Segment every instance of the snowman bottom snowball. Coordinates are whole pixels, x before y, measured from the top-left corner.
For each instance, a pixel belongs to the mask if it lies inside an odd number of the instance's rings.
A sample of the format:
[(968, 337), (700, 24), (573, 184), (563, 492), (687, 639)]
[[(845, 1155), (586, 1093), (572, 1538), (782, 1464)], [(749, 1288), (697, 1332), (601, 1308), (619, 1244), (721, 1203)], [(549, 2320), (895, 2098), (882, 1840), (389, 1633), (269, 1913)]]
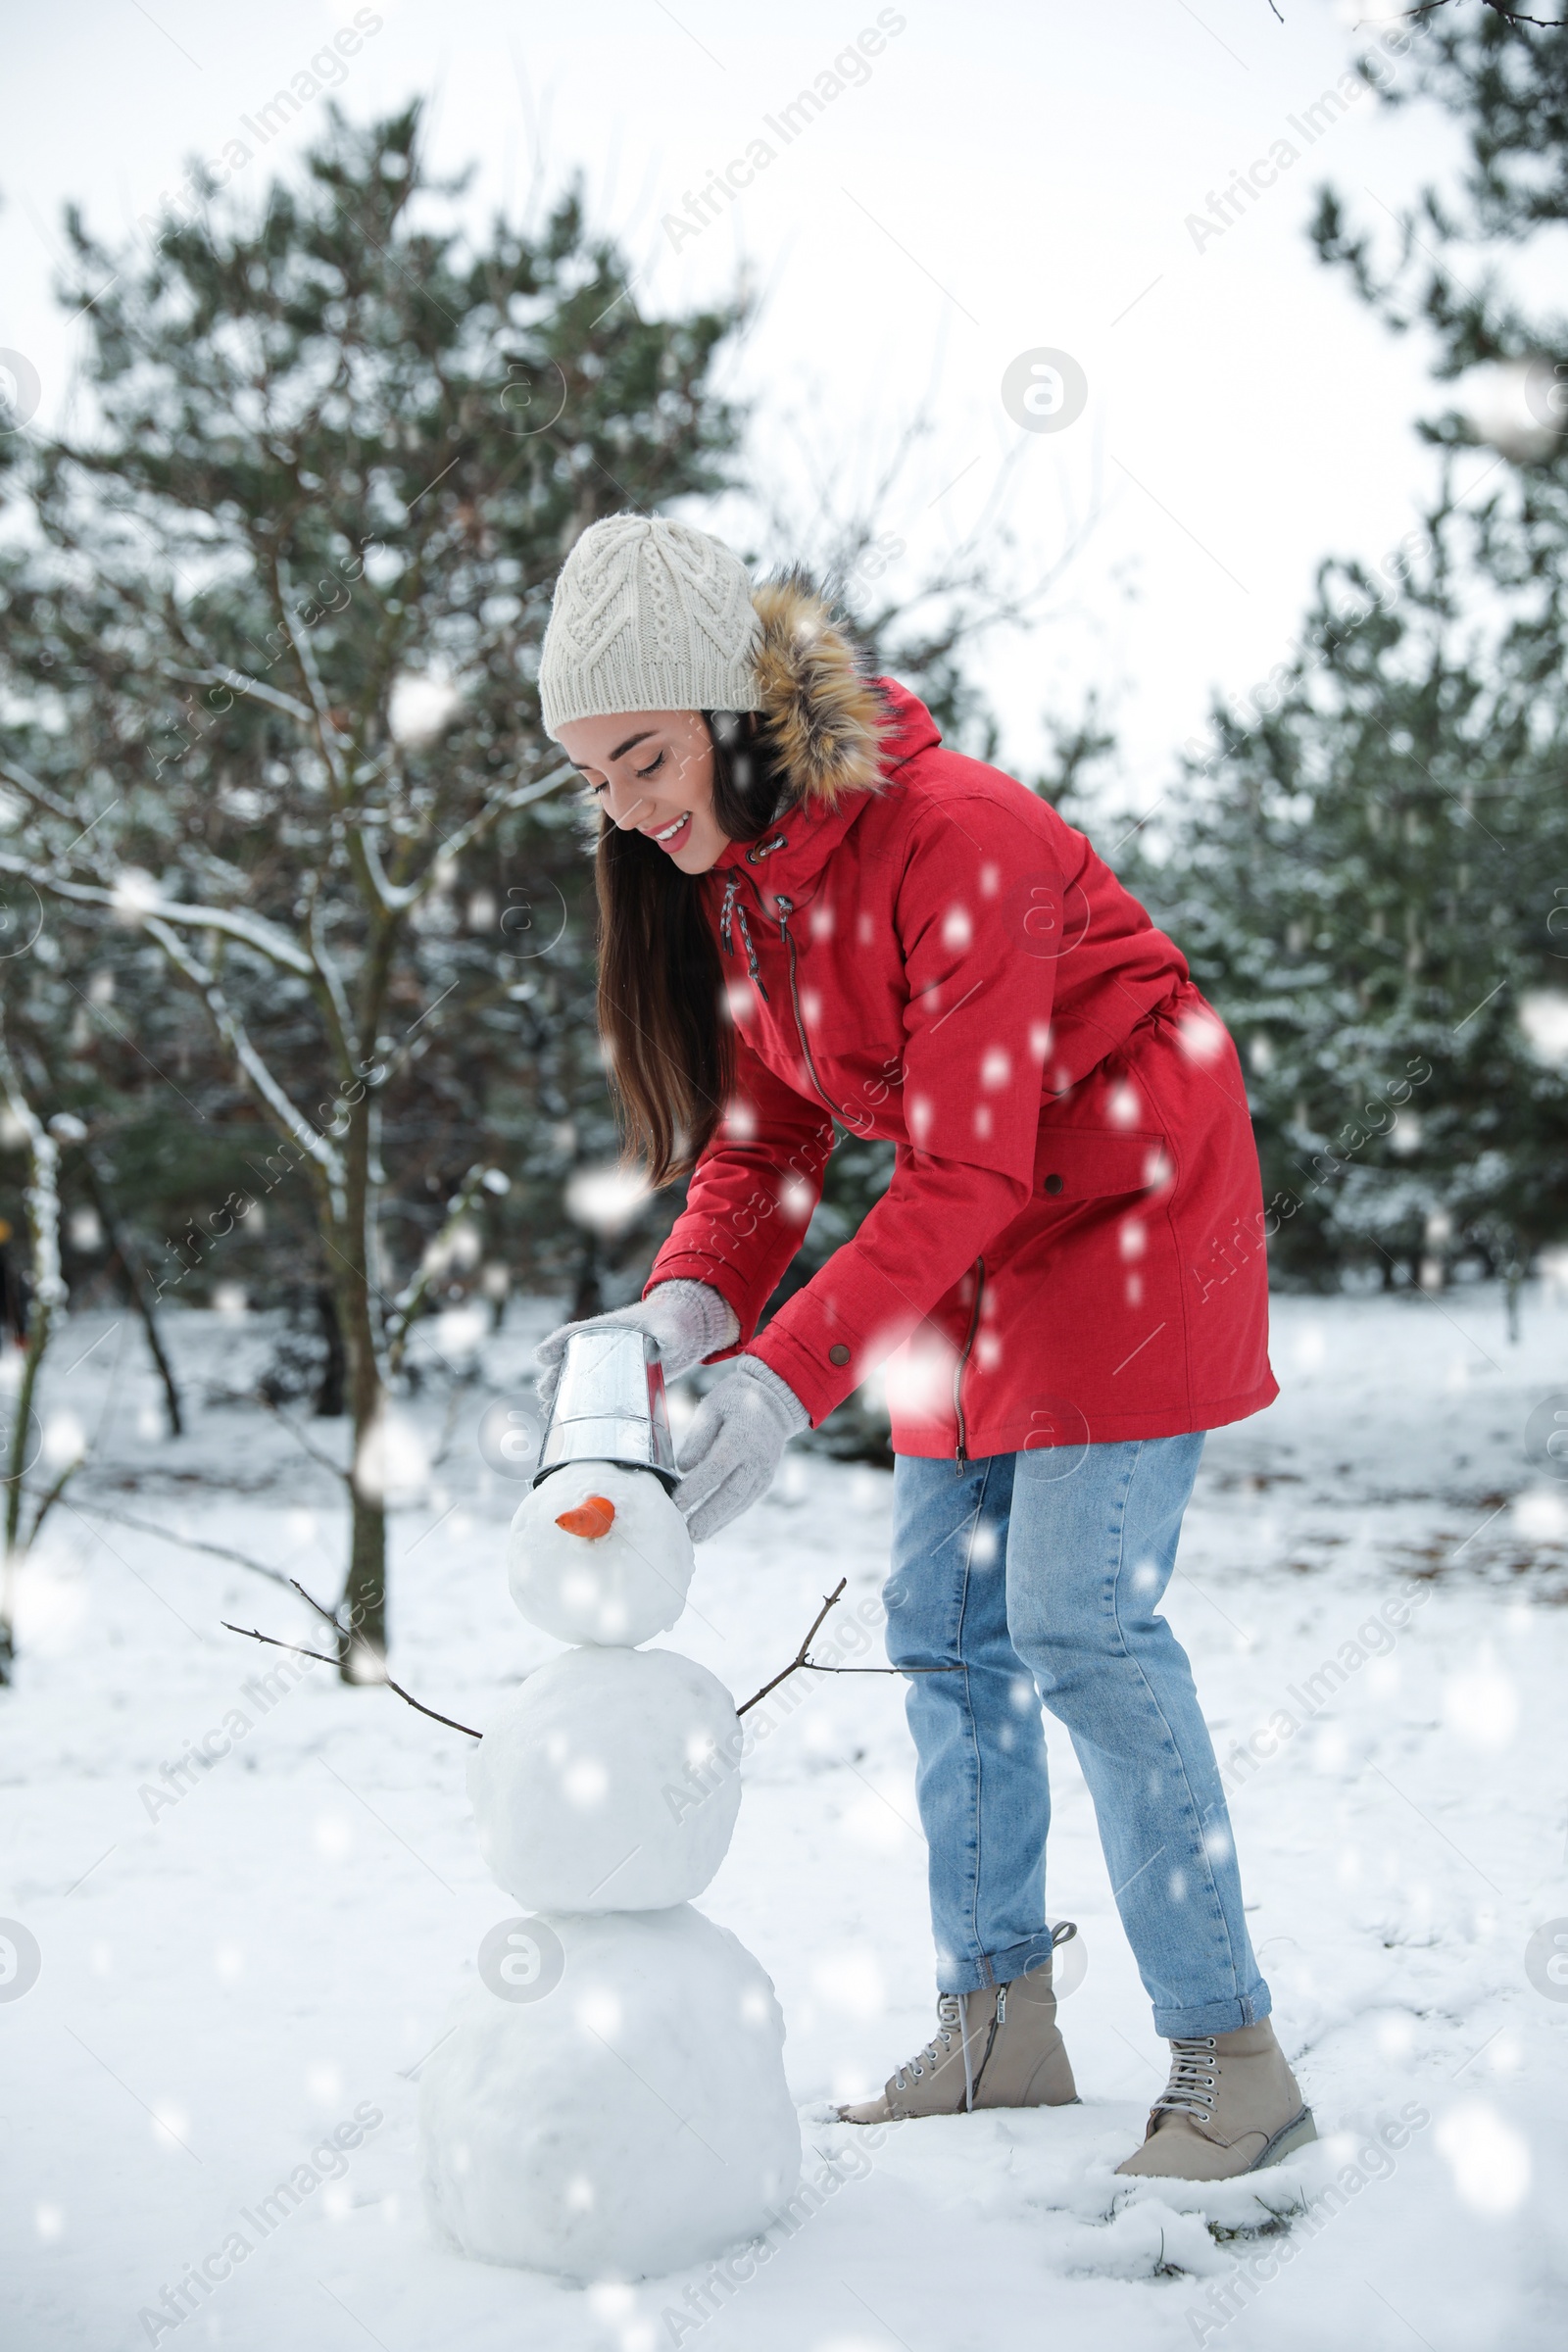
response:
[(799, 2123), (783, 2077), (783, 2021), (769, 1979), (736, 1937), (685, 1905), (658, 1911), (552, 1919), (564, 1965), (541, 1997), (502, 1999), (482, 1984), (466, 1995), (425, 2068), (418, 2104), (426, 2198), (437, 2230), (470, 2259), (545, 2270), (575, 2280), (633, 2279), (676, 2271), (764, 2230), (796, 2187), (802, 2155)]
[(695, 1556), (685, 1522), (661, 1479), (652, 1472), (606, 1461), (578, 1461), (553, 1472), (525, 1496), (512, 1523), (507, 1557), (510, 1591), (516, 1607), (531, 1622), (566, 1642), (635, 1646), (673, 1627), (684, 1609)]

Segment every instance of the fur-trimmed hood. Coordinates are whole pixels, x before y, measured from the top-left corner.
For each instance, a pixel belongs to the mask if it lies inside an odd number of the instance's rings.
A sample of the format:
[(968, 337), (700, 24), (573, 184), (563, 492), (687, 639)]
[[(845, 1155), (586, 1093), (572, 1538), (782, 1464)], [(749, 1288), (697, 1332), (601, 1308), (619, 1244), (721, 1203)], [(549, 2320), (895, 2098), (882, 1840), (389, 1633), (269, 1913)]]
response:
[(830, 810), (848, 793), (880, 789), (882, 747), (897, 731), (896, 720), (854, 646), (832, 615), (829, 605), (803, 568), (795, 567), (756, 587), (752, 599), (760, 629), (754, 653), (760, 711), (800, 805)]

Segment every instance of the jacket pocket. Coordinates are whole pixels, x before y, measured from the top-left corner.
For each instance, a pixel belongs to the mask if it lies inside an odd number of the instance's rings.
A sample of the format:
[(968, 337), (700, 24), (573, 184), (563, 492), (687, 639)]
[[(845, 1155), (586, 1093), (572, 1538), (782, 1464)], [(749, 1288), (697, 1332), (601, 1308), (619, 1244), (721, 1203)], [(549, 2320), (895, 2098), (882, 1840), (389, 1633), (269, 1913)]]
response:
[(1167, 1185), (1175, 1169), (1165, 1138), (1155, 1131), (1121, 1132), (1042, 1124), (1038, 1138), (1032, 1184), (1033, 1197), (1066, 1206), (1092, 1199), (1141, 1194)]

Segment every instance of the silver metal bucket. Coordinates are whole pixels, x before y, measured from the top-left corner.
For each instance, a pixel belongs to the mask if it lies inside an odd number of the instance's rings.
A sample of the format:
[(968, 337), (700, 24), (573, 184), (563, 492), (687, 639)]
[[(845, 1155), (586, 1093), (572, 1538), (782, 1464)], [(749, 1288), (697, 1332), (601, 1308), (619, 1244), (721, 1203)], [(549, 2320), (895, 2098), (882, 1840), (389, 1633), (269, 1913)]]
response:
[(634, 1326), (611, 1326), (575, 1334), (568, 1342), (533, 1485), (570, 1463), (585, 1460), (609, 1461), (653, 1472), (672, 1491), (678, 1477), (668, 1418), (661, 1354), (657, 1343)]

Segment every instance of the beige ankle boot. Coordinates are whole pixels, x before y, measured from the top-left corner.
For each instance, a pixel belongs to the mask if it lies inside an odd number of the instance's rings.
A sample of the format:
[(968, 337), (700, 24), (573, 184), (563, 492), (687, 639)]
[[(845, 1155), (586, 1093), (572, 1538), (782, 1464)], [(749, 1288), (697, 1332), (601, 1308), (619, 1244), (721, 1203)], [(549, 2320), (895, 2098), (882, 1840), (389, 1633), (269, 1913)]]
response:
[(1275, 2163), (1316, 2136), (1314, 2123), (1268, 2021), (1227, 2034), (1173, 2039), (1170, 2080), (1152, 2109), (1145, 2143), (1117, 2168), (1118, 2174), (1204, 2180), (1237, 2177)]
[(938, 2031), (923, 2050), (897, 2070), (878, 2098), (838, 2109), (840, 2120), (864, 2125), (985, 2108), (1058, 2106), (1077, 2102), (1075, 2083), (1056, 2019), (1051, 1961), (1004, 1986), (940, 1997)]

